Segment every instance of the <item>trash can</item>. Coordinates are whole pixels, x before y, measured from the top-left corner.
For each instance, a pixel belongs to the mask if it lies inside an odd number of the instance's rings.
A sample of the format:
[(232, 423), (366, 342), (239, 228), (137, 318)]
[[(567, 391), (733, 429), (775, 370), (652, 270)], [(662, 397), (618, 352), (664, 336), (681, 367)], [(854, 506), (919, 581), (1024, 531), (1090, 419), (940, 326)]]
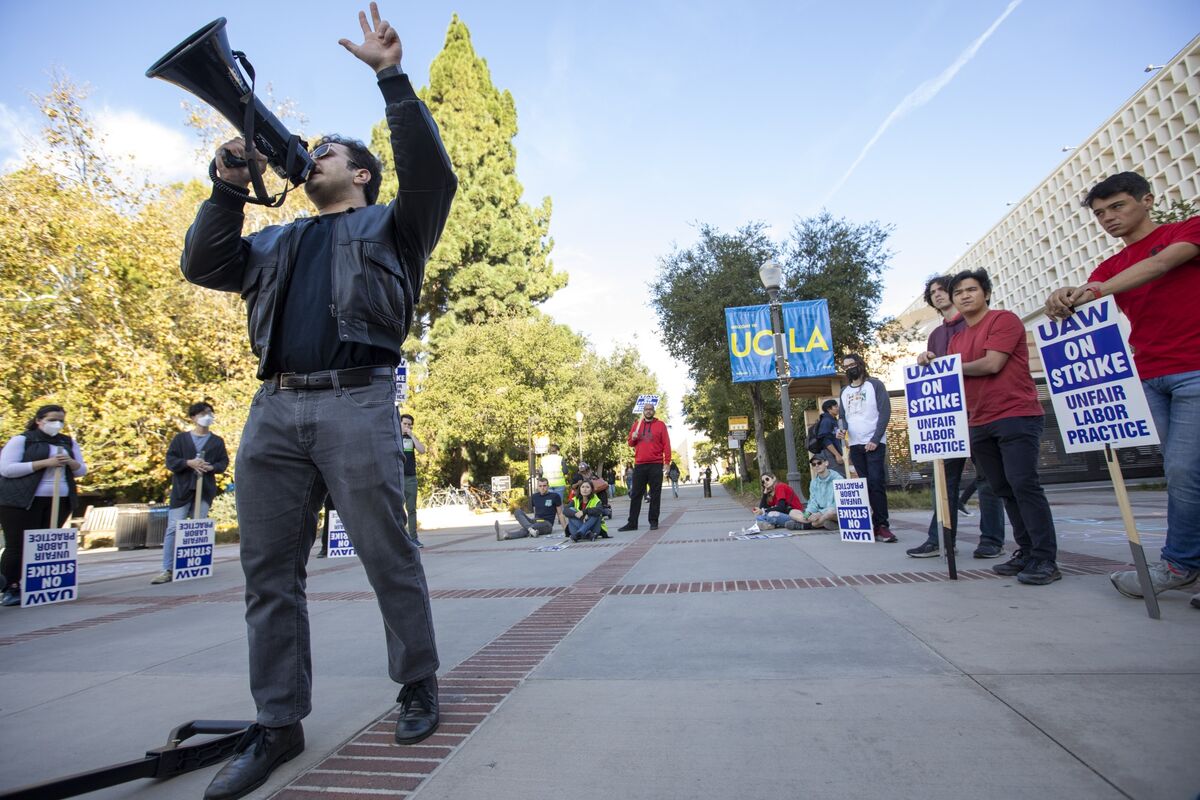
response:
[(148, 507), (148, 513), (147, 527), (145, 547), (163, 547), (168, 518), (169, 505), (165, 504), (155, 504)]
[(118, 504), (115, 537), (115, 545), (120, 550), (128, 550), (146, 547), (147, 526), (149, 515), (149, 505), (142, 503), (136, 504)]

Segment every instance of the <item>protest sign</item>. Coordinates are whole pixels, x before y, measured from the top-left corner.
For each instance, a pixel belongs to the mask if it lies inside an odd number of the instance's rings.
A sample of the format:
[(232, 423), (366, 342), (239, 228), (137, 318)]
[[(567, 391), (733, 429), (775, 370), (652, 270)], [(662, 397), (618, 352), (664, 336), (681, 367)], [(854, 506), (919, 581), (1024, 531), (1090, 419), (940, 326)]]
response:
[(77, 599), (77, 557), (78, 535), (74, 529), (36, 529), (26, 530), (22, 556), (21, 583), (21, 607), (44, 605)]
[(964, 458), (970, 456), (970, 438), (968, 429), (961, 360), (959, 354), (932, 359), (927, 366), (913, 365), (905, 367), (905, 396), (907, 412), (910, 454), (913, 462), (926, 462), (947, 458)]
[(176, 523), (175, 548), (172, 563), (173, 567), (172, 582), (213, 576), (213, 559), (215, 544), (215, 522), (211, 519), (183, 519)]
[(643, 394), (638, 396), (637, 400), (633, 408), (632, 413), (636, 415), (642, 414), (645, 405), (648, 401), (657, 408), (659, 404), (659, 395), (654, 395)]
[(329, 544), (327, 554), (328, 558), (349, 557), (356, 557), (356, 551), (347, 533), (344, 525), (337, 511), (329, 511), (330, 518), (329, 523)]
[(1160, 619), (1160, 611), (1115, 449), (1159, 444), (1160, 441), (1128, 343), (1129, 325), (1110, 296), (1077, 308), (1071, 316), (1061, 320), (1047, 318), (1036, 326), (1034, 335), (1047, 377), (1047, 386), (1056, 415), (1065, 452), (1104, 451), (1149, 617)]
[(855, 542), (875, 542), (866, 478), (834, 480), (834, 490), (839, 529), (842, 541)]
[(1033, 331), (1047, 377), (1047, 387), (1057, 417), (1065, 451), (1069, 453), (1158, 444), (1159, 440), (1127, 341), (1128, 331), (1127, 323), (1110, 296), (1081, 307), (1065, 320), (1044, 319)]

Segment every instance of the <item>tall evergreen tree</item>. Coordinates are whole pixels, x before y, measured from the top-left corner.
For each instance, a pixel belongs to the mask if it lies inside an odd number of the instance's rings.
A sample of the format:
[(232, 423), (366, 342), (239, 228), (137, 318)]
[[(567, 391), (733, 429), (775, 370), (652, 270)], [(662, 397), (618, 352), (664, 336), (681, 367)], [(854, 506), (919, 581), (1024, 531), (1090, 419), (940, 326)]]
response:
[[(553, 243), (549, 236), (551, 200), (546, 196), (538, 207), (522, 202), (523, 188), (516, 176), (516, 152), (513, 141), (518, 131), (515, 103), (510, 92), (495, 88), (486, 61), (475, 53), (466, 24), (453, 15), (443, 49), (430, 65), (430, 85), (419, 92), (436, 119), (459, 180), (458, 193), (439, 246), (427, 265), (413, 340), (427, 333), (433, 350), (459, 325), (480, 322), (495, 316), (524, 316), (568, 282), (566, 273), (554, 273), (550, 255)], [(372, 132), (372, 150), (385, 159), (381, 201), (393, 197), (397, 189), (385, 122), (379, 122)]]

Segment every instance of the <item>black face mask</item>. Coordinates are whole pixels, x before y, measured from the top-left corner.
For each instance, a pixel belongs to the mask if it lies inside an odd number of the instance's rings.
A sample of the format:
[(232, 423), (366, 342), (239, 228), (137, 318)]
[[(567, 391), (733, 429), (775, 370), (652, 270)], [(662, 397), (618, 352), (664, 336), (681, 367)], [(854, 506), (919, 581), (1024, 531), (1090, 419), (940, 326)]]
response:
[(847, 377), (852, 381), (856, 381), (862, 377), (862, 370), (860, 367), (856, 366), (846, 370)]

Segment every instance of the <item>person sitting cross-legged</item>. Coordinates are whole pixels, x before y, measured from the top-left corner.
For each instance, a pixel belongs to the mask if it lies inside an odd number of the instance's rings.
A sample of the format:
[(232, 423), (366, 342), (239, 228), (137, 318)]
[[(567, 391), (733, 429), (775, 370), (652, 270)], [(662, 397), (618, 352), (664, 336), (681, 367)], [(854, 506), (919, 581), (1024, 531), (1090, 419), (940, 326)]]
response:
[(583, 480), (578, 486), (578, 492), (572, 498), (565, 513), (567, 520), (567, 531), (571, 540), (577, 542), (583, 539), (594, 540), (604, 529), (604, 507), (590, 480)]
[(537, 491), (531, 499), (534, 515), (533, 520), (519, 507), (513, 512), (522, 530), (502, 531), (498, 520), (494, 524), (497, 541), (551, 534), (556, 519), (566, 531), (567, 523), (562, 513), (562, 501), (557, 493), (549, 491), (549, 484), (547, 478), (538, 478), (537, 483)]
[(788, 516), (791, 511), (805, 511), (805, 505), (787, 483), (780, 483), (772, 473), (762, 474), (761, 481), (763, 493), (759, 506), (752, 509), (761, 529), (765, 530), (778, 527), (786, 527), (793, 530), (800, 529), (800, 523)]
[(808, 495), (808, 502), (804, 510), (793, 515), (793, 519), (798, 516), (802, 529), (820, 529), (837, 530), (838, 524), (833, 482), (844, 477), (829, 465), (831, 458), (824, 453), (812, 455), (809, 462), (812, 474)]

